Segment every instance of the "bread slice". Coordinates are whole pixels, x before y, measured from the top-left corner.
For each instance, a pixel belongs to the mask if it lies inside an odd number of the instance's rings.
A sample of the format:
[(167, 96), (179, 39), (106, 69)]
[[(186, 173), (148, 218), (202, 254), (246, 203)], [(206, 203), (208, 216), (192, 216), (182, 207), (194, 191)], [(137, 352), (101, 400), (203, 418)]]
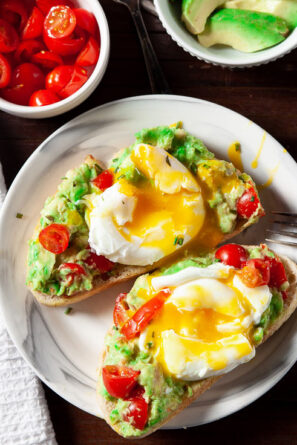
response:
[[(283, 310), (279, 317), (277, 318), (269, 328), (264, 336), (262, 341), (257, 346), (257, 347), (265, 341), (279, 329), (293, 313), (297, 306), (297, 265), (290, 259), (284, 256), (278, 256), (285, 268), (289, 283), (289, 287), (287, 291), (287, 298), (284, 302)], [(131, 439), (139, 439), (147, 436), (157, 430), (184, 409), (197, 399), (207, 390), (212, 387), (221, 376), (214, 376), (192, 383), (191, 387), (194, 393), (190, 396), (185, 396), (177, 409), (169, 413), (167, 417), (161, 422), (157, 424), (150, 429), (145, 431), (144, 435), (134, 436), (129, 436), (124, 438)], [(119, 434), (120, 434), (116, 424), (111, 424), (110, 419), (110, 415), (114, 407), (114, 402), (106, 400), (100, 393), (98, 389), (98, 401), (107, 423)], [(104, 350), (101, 360), (103, 364), (106, 352)], [(243, 246), (246, 247), (257, 247), (255, 246)], [(158, 378), (157, 373), (155, 378)]]

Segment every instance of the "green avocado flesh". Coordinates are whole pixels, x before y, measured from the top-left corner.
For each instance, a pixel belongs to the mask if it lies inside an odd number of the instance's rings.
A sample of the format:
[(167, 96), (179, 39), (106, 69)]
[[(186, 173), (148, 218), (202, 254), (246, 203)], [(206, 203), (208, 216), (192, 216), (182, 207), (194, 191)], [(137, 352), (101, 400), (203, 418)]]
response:
[(225, 0), (182, 0), (182, 19), (186, 26), (189, 31), (193, 34), (198, 34), (203, 32), (207, 19), (212, 12), (217, 8), (223, 4)]
[(297, 25), (297, 4), (296, 0), (228, 0), (223, 6), (224, 8), (239, 9), (262, 12), (265, 13), (272, 14), (286, 20), (286, 21), (291, 29), (295, 28)]
[(289, 29), (287, 23), (282, 19), (269, 14), (237, 9), (221, 9), (209, 17), (203, 33), (199, 34), (199, 41), (203, 46), (208, 47), (218, 44), (221, 44), (233, 47), (233, 48), (247, 53), (256, 52), (271, 47), (283, 41), (289, 33)]
[[(162, 368), (148, 348), (148, 352), (140, 351), (137, 339), (127, 341), (118, 328), (114, 327), (108, 334), (105, 341), (106, 347), (106, 353), (103, 366), (120, 364), (139, 371), (138, 383), (145, 389), (144, 397), (149, 406), (148, 420), (144, 430), (137, 429), (128, 421), (124, 419), (129, 405), (128, 401), (112, 397), (107, 391), (101, 378), (100, 385), (100, 394), (108, 401), (113, 402), (113, 408), (110, 414), (110, 421), (122, 436), (139, 436), (144, 434), (154, 426), (166, 419), (171, 413), (177, 409), (183, 401), (192, 396), (193, 390), (197, 388), (197, 382), (183, 381), (165, 373)], [(283, 300), (280, 292), (275, 288), (271, 289), (272, 297), (270, 305), (263, 314), (259, 324), (254, 326), (252, 337), (255, 345), (260, 343), (267, 330), (283, 310)], [(159, 271), (159, 275), (173, 274), (188, 267), (206, 267), (216, 262), (214, 251), (199, 257), (187, 258)], [(136, 279), (133, 287), (127, 296), (126, 301), (129, 307), (136, 311), (146, 302), (142, 297), (143, 291), (147, 285), (147, 274)], [(274, 257), (273, 253), (265, 246), (247, 249), (248, 259), (255, 258)]]

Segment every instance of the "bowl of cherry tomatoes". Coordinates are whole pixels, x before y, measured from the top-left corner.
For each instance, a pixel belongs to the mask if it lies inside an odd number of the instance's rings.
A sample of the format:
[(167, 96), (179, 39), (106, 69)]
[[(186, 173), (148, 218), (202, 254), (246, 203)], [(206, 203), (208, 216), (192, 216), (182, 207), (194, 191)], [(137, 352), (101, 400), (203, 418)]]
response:
[(0, 109), (14, 115), (29, 118), (44, 118), (61, 114), (75, 107), (85, 100), (96, 88), (104, 75), (109, 59), (110, 42), (109, 29), (103, 9), (97, 0), (0, 0)]

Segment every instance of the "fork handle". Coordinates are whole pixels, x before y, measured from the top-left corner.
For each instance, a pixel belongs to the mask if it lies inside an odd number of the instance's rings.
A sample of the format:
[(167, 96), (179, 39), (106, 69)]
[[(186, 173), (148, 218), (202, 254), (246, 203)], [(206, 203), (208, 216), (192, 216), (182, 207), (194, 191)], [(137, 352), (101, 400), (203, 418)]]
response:
[(131, 11), (132, 15), (137, 31), (141, 44), (144, 56), (146, 66), (150, 83), (151, 89), (154, 94), (170, 94), (171, 92), (170, 88), (164, 75), (154, 50), (152, 45), (144, 23), (140, 9), (141, 8), (136, 8)]

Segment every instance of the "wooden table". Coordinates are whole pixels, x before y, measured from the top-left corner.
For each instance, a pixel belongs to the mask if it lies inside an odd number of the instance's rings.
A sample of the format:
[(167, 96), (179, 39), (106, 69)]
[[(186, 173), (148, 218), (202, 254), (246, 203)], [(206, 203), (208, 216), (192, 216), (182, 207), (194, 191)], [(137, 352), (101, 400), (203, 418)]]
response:
[[(173, 42), (163, 29), (158, 19), (145, 13), (145, 20), (162, 67), (174, 93), (205, 99), (228, 107), (242, 114), (260, 125), (273, 135), (297, 159), (297, 149), (295, 145), (297, 140), (297, 51), (274, 63), (251, 69), (230, 71), (201, 62), (187, 54)], [(109, 22), (111, 34), (111, 56), (109, 65), (103, 81), (89, 99), (75, 110), (55, 118), (40, 120), (27, 120), (0, 113), (0, 159), (2, 163), (8, 187), (22, 165), (39, 144), (56, 129), (72, 118), (91, 108), (109, 101), (125, 97), (150, 93), (149, 85), (142, 55), (132, 22), (127, 10), (109, 0), (101, 0)], [(142, 445), (173, 445), (187, 443), (269, 445), (297, 444), (297, 364), (291, 371), (268, 393), (250, 406), (233, 415), (209, 425), (183, 430), (160, 431), (142, 441)], [(45, 388), (50, 411), (59, 445), (92, 445), (96, 444), (117, 445), (129, 442), (116, 435), (104, 422), (76, 408), (56, 395), (50, 389)]]

